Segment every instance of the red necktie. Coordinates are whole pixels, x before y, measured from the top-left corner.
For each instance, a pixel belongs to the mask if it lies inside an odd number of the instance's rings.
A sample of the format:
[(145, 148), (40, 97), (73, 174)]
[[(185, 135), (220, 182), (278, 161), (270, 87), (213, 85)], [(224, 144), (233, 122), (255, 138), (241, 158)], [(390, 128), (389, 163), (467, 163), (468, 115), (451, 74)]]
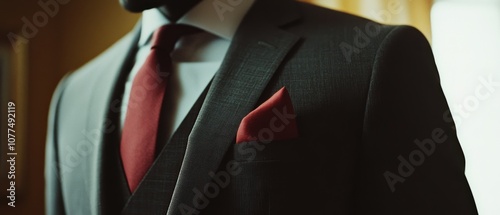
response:
[(122, 136), (120, 150), (123, 165), (130, 190), (133, 193), (154, 161), (160, 114), (163, 99), (165, 94), (167, 79), (172, 70), (172, 63), (170, 55), (178, 39), (182, 36), (191, 33), (195, 33), (199, 29), (184, 25), (164, 25), (155, 31), (152, 40), (152, 44), (151, 51), (146, 60), (134, 79), (131, 90), (124, 125), (122, 131)]

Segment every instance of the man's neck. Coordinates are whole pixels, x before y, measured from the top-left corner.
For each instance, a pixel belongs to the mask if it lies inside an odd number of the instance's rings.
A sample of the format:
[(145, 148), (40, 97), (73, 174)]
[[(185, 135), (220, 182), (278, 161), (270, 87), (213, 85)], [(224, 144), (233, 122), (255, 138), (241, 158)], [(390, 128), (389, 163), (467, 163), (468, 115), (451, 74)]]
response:
[(197, 4), (201, 1), (199, 0), (183, 0), (181, 1), (167, 1), (167, 3), (159, 8), (159, 9), (171, 22), (175, 22), (185, 14)]

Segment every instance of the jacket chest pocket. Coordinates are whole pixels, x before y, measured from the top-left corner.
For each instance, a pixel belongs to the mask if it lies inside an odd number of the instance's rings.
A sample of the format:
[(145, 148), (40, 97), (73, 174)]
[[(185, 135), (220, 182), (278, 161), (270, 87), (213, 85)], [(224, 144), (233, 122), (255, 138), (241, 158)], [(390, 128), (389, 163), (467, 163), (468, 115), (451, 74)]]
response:
[(240, 208), (245, 208), (245, 210), (237, 210), (241, 215), (294, 214), (298, 211), (302, 211), (300, 202), (304, 197), (307, 184), (307, 176), (310, 175), (308, 165), (304, 160), (300, 153), (301, 149), (297, 147), (298, 142), (294, 141), (286, 141), (282, 142), (272, 142), (267, 144), (247, 143), (236, 144), (233, 149), (234, 153), (232, 157), (234, 161), (238, 162), (240, 168), (239, 174), (235, 175), (231, 183), (232, 191), (232, 200)]

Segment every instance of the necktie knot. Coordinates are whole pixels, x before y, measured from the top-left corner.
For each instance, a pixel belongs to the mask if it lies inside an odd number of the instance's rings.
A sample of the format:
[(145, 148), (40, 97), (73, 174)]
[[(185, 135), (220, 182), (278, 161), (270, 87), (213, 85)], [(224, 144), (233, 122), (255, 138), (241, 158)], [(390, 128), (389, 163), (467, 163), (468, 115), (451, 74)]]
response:
[(191, 26), (180, 24), (167, 24), (169, 25), (164, 25), (160, 27), (154, 32), (152, 40), (152, 44), (151, 49), (159, 48), (170, 51), (174, 50), (175, 43), (183, 36), (196, 33), (202, 31), (199, 29)]

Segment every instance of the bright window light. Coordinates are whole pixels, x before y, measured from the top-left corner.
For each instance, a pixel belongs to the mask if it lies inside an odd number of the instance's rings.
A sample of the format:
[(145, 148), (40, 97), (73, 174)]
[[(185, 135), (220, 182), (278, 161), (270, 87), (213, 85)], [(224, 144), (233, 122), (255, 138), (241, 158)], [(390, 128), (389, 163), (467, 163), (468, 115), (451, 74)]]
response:
[(457, 131), (461, 144), (466, 156), (466, 173), (475, 198), (479, 213), (483, 215), (500, 215), (500, 208), (498, 204), (500, 197), (500, 78), (500, 1), (472, 0), (466, 1), (438, 0), (434, 5), (431, 13), (432, 19), (433, 47), (437, 64), (440, 71), (442, 85), (457, 126)]

